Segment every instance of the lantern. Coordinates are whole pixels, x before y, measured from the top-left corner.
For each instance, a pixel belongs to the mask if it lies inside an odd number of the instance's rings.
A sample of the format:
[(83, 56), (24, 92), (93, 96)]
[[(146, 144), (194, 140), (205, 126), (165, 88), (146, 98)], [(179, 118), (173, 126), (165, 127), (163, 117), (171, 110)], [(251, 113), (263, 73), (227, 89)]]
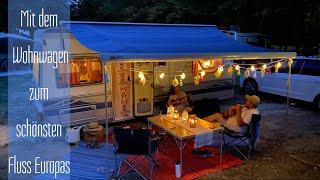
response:
[(182, 120), (184, 121), (188, 120), (188, 113), (185, 109), (182, 113)]

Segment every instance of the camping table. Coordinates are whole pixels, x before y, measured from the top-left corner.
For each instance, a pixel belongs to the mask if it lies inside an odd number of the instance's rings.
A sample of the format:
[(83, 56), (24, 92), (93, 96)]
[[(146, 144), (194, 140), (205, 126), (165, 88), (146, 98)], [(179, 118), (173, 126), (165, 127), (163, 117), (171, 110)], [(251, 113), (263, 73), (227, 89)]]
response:
[[(178, 125), (173, 123), (168, 120), (161, 119), (160, 116), (155, 116), (153, 117), (149, 117), (148, 120), (148, 125), (149, 129), (152, 125), (154, 125), (162, 129), (171, 135), (172, 135), (175, 142), (177, 144), (180, 151), (180, 162), (181, 174), (182, 172), (182, 152), (184, 148), (189, 141), (191, 139), (195, 137), (194, 133)], [(213, 129), (213, 133), (214, 132), (220, 136), (220, 150), (219, 148), (220, 154), (220, 165), (222, 162), (222, 156), (223, 134), (222, 136), (223, 127), (216, 125), (217, 126)], [(210, 127), (212, 127), (212, 123), (210, 123), (201, 119), (197, 119), (197, 126), (199, 125), (203, 127), (211, 129)], [(185, 141), (184, 143), (182, 142)]]

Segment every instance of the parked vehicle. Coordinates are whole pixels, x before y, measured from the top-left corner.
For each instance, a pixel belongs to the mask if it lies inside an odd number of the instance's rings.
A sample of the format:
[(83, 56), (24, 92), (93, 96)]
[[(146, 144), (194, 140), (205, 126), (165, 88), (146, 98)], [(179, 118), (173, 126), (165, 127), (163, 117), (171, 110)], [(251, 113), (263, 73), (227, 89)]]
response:
[[(320, 58), (298, 57), (293, 59), (290, 88), (290, 98), (301, 100), (314, 103), (319, 110), (320, 108)], [(266, 73), (262, 79), (260, 75), (260, 71), (257, 71), (257, 78), (250, 77), (246, 78), (242, 75), (240, 78), (240, 82), (245, 92), (250, 94), (259, 92), (257, 91), (265, 92), (282, 96), (287, 96), (287, 87), (288, 73), (289, 69), (287, 63), (283, 63), (277, 74), (273, 70), (271, 74)]]
[[(34, 50), (39, 51), (54, 50), (63, 50), (62, 41), (66, 49), (70, 48), (70, 64), (59, 64), (57, 69), (52, 68), (52, 64), (43, 63), (45, 64), (33, 63), (33, 70), (35, 87), (40, 88), (49, 88), (49, 100), (36, 100), (35, 104), (39, 117), (51, 123), (58, 123), (64, 125), (75, 125), (84, 124), (91, 121), (101, 121), (105, 119), (104, 73), (108, 71), (109, 81), (107, 87), (107, 114), (109, 122), (114, 122), (128, 120), (138, 116), (150, 115), (154, 113), (154, 103), (167, 100), (174, 75), (177, 74), (177, 79), (180, 80), (179, 73), (185, 72), (186, 77), (183, 81), (182, 90), (192, 94), (191, 100), (199, 100), (205, 98), (209, 99), (214, 98), (225, 99), (234, 96), (233, 81), (233, 77), (225, 72), (219, 79), (215, 77), (211, 71), (206, 73), (205, 80), (195, 87), (193, 72), (202, 68), (196, 64), (201, 60), (187, 61), (155, 62), (134, 62), (134, 61), (123, 63), (115, 62), (103, 64), (100, 60), (99, 53), (87, 48), (83, 45), (70, 33), (66, 30), (56, 29), (46, 29), (35, 32), (35, 39)], [(138, 69), (145, 72), (147, 82), (143, 85), (139, 83), (139, 72), (131, 70)], [(223, 60), (208, 60), (217, 65), (223, 64)], [(152, 74), (162, 72), (166, 75), (162, 79), (158, 76)]]

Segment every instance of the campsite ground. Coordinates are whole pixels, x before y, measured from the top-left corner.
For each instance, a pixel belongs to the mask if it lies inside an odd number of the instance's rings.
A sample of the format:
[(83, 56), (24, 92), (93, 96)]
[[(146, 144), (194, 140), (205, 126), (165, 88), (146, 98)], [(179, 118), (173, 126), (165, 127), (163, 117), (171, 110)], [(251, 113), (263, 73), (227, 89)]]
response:
[[(289, 106), (287, 140), (285, 137), (285, 123), (286, 107), (285, 103), (287, 99), (267, 94), (261, 94), (262, 103), (259, 108), (263, 118), (261, 125), (261, 131), (260, 140), (257, 147), (257, 151), (252, 155), (251, 159), (243, 164), (227, 169), (217, 173), (212, 173), (202, 177), (198, 178), (199, 180), (214, 179), (300, 179), (320, 179), (320, 130), (320, 113), (313, 110), (309, 104), (305, 103), (297, 102), (295, 106)], [(0, 147), (0, 179), (6, 179), (7, 175), (7, 145)], [(241, 91), (238, 91), (234, 98), (222, 101), (222, 109), (234, 104), (235, 103), (243, 103), (245, 100)], [(137, 174), (131, 173), (124, 179), (140, 179)], [(3, 129), (7, 124), (3, 123), (2, 126)]]

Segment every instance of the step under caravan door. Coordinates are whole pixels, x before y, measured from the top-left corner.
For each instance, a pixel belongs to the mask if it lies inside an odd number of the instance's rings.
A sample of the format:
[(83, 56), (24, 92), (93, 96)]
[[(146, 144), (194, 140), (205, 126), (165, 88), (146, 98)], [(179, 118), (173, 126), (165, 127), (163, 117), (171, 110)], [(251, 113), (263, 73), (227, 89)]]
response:
[[(134, 98), (135, 116), (144, 116), (153, 114), (153, 107), (154, 103), (153, 94), (153, 63), (147, 62), (135, 62), (134, 65), (135, 72), (134, 75)], [(145, 78), (145, 82), (141, 81), (139, 75), (140, 72), (142, 72)]]
[(112, 91), (113, 101), (112, 101), (114, 113), (114, 121), (121, 121), (125, 120), (130, 119), (133, 117), (133, 84), (131, 79), (132, 75), (131, 69), (132, 67), (132, 63), (113, 63), (111, 64), (112, 74)]

